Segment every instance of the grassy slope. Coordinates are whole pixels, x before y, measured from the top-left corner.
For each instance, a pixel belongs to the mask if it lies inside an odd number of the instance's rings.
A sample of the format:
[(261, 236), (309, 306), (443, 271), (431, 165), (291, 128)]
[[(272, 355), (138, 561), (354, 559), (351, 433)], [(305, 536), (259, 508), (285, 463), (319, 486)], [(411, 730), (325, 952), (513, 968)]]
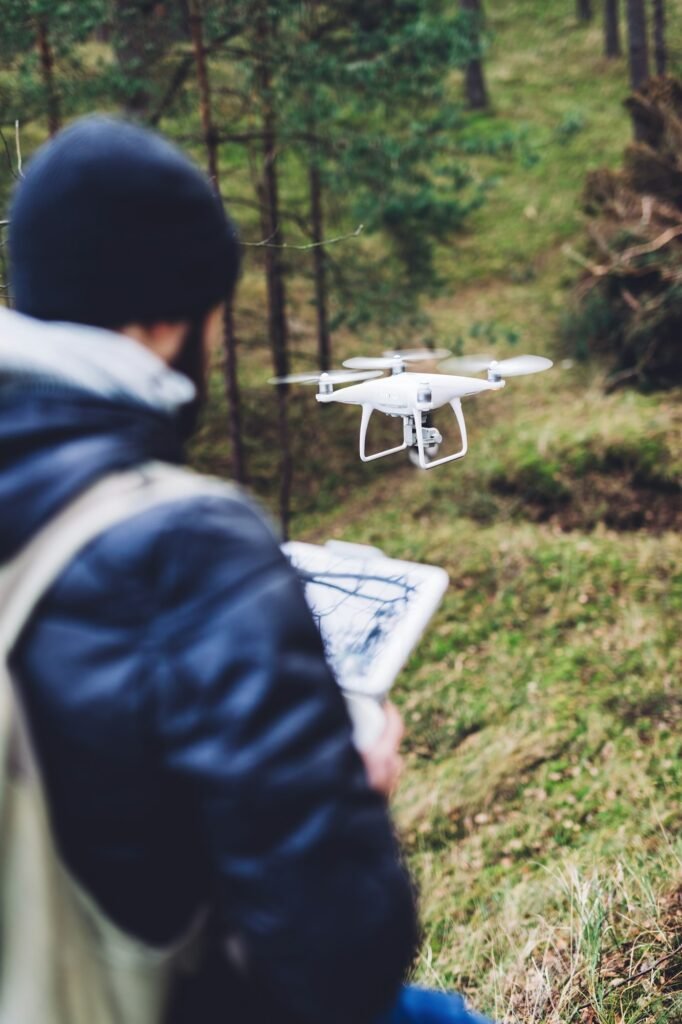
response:
[[(669, 955), (680, 942), (682, 904), (669, 895), (682, 881), (682, 701), (675, 643), (682, 602), (682, 544), (670, 529), (680, 498), (671, 489), (680, 469), (679, 396), (645, 397), (625, 393), (603, 398), (597, 369), (576, 367), (519, 383), (467, 406), (472, 448), (464, 463), (418, 475), (399, 460), (364, 466), (355, 457), (357, 417), (353, 410), (321, 410), (306, 391), (292, 397), (296, 462), (293, 533), (317, 541), (332, 535), (381, 545), (390, 555), (435, 561), (449, 570), (452, 586), (436, 620), (395, 688), (408, 725), (407, 771), (395, 808), (422, 895), (425, 942), (415, 975), (428, 984), (463, 987), (486, 1011), (513, 1019), (624, 1022), (682, 1019), (677, 999), (682, 960)], [(577, 27), (573, 0), (485, 0), (492, 34), (487, 67), (495, 113), (472, 116), (464, 139), (485, 136), (493, 153), (469, 158), (477, 175), (495, 184), (464, 232), (440, 256), (453, 293), (431, 307), (439, 341), (451, 344), (460, 336), (469, 349), (499, 345), (509, 329), (519, 333), (521, 350), (552, 353), (573, 270), (560, 249), (566, 240), (579, 245), (582, 227), (578, 198), (586, 169), (618, 162), (630, 130), (620, 102), (626, 90), (625, 63), (603, 61), (599, 26)], [(260, 275), (246, 272), (237, 309), (252, 486), (272, 504), (276, 483), (274, 403), (261, 382), (269, 372)], [(198, 466), (229, 472), (221, 379), (215, 374), (211, 414), (194, 452)], [(293, 287), (292, 339), (298, 365), (312, 364), (313, 318), (305, 283)], [(678, 69), (682, 50), (682, 0), (668, 0), (671, 50)], [(380, 347), (380, 339), (337, 338), (338, 356)], [(239, 156), (223, 153), (233, 189), (248, 188)], [(245, 237), (258, 238), (258, 226), (245, 221)]]
[[(422, 894), (425, 944), (415, 975), (426, 983), (464, 988), (489, 1012), (519, 1020), (641, 1021), (682, 1018), (677, 996), (682, 959), (669, 955), (680, 941), (679, 906), (669, 894), (682, 882), (682, 755), (679, 662), (675, 648), (681, 603), (681, 542), (671, 531), (680, 448), (675, 396), (651, 398), (625, 394), (602, 398), (598, 371), (575, 368), (525, 382), (470, 409), (472, 451), (463, 465), (419, 475), (399, 463), (365, 467), (354, 458), (356, 416), (326, 416), (306, 394), (294, 398), (293, 416), (298, 428), (294, 534), (317, 540), (333, 535), (381, 545), (391, 554), (443, 563), (453, 579), (444, 607), (395, 689), (408, 725), (407, 775), (395, 807)], [(560, 247), (581, 237), (580, 188), (587, 168), (617, 163), (630, 131), (620, 102), (626, 90), (625, 63), (600, 59), (600, 27), (578, 28), (570, 1), (487, 0), (492, 42), (487, 66), (496, 112), (471, 121), (471, 134), (511, 138), (511, 150), (471, 157), (478, 175), (497, 179), (486, 204), (441, 260), (454, 292), (432, 308), (440, 340), (451, 343), (459, 334), (472, 349), (471, 328), (499, 339), (509, 328), (520, 332), (523, 350), (551, 351), (573, 272)], [(256, 311), (260, 285), (248, 276), (242, 296), (242, 334), (251, 342), (244, 366), (247, 412), (255, 426), (265, 396), (257, 383), (268, 362)], [(262, 434), (273, 427), (260, 419), (251, 453), (254, 486), (271, 500), (275, 473)], [(293, 331), (296, 350), (312, 355), (311, 311), (300, 288)], [(198, 459), (215, 464), (221, 426), (210, 422)], [(673, 51), (679, 53), (681, 3), (669, 3)], [(367, 344), (350, 337), (337, 342), (343, 356)], [(654, 526), (654, 531), (617, 532), (608, 526)]]

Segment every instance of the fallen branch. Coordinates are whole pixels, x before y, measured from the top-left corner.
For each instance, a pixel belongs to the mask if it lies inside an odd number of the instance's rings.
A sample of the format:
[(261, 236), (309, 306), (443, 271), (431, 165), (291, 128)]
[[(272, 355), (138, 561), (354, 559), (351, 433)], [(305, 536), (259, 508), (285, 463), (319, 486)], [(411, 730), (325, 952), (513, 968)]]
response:
[(599, 265), (590, 261), (567, 243), (562, 246), (562, 252), (570, 259), (577, 263), (585, 269), (589, 270), (592, 275), (596, 277), (602, 277), (609, 273), (612, 268)]
[(625, 262), (643, 255), (652, 253), (662, 248), (677, 237), (682, 236), (682, 224), (668, 229), (652, 242), (647, 244), (632, 247), (623, 251), (619, 257), (618, 263)]
[[(632, 983), (632, 982), (653, 972), (661, 965), (675, 956), (679, 956), (682, 952), (682, 947), (681, 947), (665, 955), (649, 966), (611, 985), (608, 991), (610, 993)], [(592, 1004), (589, 1002), (577, 1007), (577, 1012), (589, 1008)]]

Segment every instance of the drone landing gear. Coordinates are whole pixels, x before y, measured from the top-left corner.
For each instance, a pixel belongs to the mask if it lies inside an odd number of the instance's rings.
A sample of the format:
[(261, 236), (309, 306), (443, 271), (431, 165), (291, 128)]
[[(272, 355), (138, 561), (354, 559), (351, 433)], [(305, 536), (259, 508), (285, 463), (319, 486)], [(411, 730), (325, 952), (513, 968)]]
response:
[[(462, 458), (466, 455), (468, 448), (467, 432), (460, 400), (455, 398), (449, 403), (453, 409), (460, 433), (462, 445), (461, 449), (456, 453), (436, 459), (430, 457), (437, 453), (439, 444), (442, 438), (439, 432), (430, 426), (430, 418), (428, 413), (424, 414), (420, 409), (414, 409), (414, 426), (416, 453), (410, 452), (410, 457), (414, 464), (423, 469), (430, 469), (442, 464)], [(436, 443), (435, 452), (431, 449), (431, 444)], [(432, 436), (437, 434), (437, 439)]]
[(461, 458), (466, 454), (468, 446), (466, 428), (460, 400), (454, 399), (449, 403), (453, 409), (459, 428), (462, 444), (460, 451), (438, 459), (431, 458), (438, 452), (442, 439), (440, 432), (431, 425), (430, 414), (417, 408), (410, 414), (404, 415), (404, 439), (401, 445), (368, 455), (366, 451), (366, 441), (368, 426), (374, 407), (370, 405), (363, 405), (360, 433), (359, 452), (362, 461), (367, 462), (393, 454), (410, 448), (409, 457), (414, 464), (425, 470)]
[(367, 462), (405, 450), (409, 444), (405, 439), (402, 444), (393, 448), (369, 455), (366, 454), (366, 439), (369, 421), (374, 410), (373, 405), (363, 405), (360, 432), (359, 451), (360, 457), (363, 462)]

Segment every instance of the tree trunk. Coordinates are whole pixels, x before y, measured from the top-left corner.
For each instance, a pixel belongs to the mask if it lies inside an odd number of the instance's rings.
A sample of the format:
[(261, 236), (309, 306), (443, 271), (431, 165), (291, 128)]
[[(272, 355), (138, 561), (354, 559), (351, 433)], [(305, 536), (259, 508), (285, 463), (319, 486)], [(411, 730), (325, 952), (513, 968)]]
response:
[(592, 4), (592, 0), (576, 0), (576, 15), (579, 22), (587, 22), (591, 21), (593, 15)]
[(604, 26), (605, 48), (605, 55), (610, 58), (619, 57), (622, 53), (620, 33), (619, 0), (605, 0), (604, 5)]
[(666, 73), (667, 63), (667, 52), (665, 38), (665, 17), (664, 0), (653, 0), (653, 22), (654, 44), (656, 73), (661, 76)]
[[(210, 85), (204, 40), (202, 0), (189, 0), (189, 24), (193, 47), (200, 103), (200, 110), (209, 176), (219, 197), (220, 193), (217, 134), (214, 129)], [(244, 482), (246, 476), (245, 457), (241, 430), (240, 399), (237, 368), (236, 342), (232, 306), (232, 296), (229, 295), (225, 311), (223, 340), (225, 361), (224, 365), (225, 385), (228, 408), (233, 475), (239, 482)]]
[(54, 136), (58, 131), (61, 125), (59, 96), (54, 81), (54, 57), (49, 36), (47, 18), (42, 15), (37, 18), (37, 39), (39, 52), (41, 73), (46, 96), (48, 128), (50, 136)]
[(480, 37), (484, 18), (482, 0), (460, 0), (460, 8), (463, 12), (467, 12), (470, 18), (469, 33), (469, 39), (473, 56), (468, 62), (465, 69), (465, 98), (470, 109), (486, 109), (489, 105), (489, 99), (487, 91), (481, 53)]
[(313, 247), (312, 252), (316, 302), (318, 337), (318, 358), (319, 368), (324, 371), (329, 370), (331, 365), (331, 342), (328, 324), (328, 307), (326, 255), (323, 242), (323, 218), (321, 177), (316, 155), (314, 154), (311, 161), (309, 172), (310, 208)]
[(649, 63), (646, 16), (644, 0), (627, 0), (627, 17), (630, 81), (632, 89), (636, 91), (649, 79)]
[[(275, 111), (272, 104), (272, 79), (269, 53), (271, 37), (270, 12), (266, 4), (256, 20), (256, 29), (259, 57), (257, 68), (257, 77), (262, 113), (262, 176), (259, 188), (262, 233), (265, 241), (264, 249), (268, 308), (268, 326), (275, 376), (284, 376), (289, 372), (285, 277), (282, 254), (283, 238), (280, 221), (277, 163), (277, 124)], [(280, 478), (279, 507), (282, 537), (288, 539), (292, 466), (290, 449), (287, 402), (289, 385), (279, 384), (277, 388), (280, 453)]]
[(190, 30), (194, 52), (197, 81), (199, 91), (200, 109), (204, 143), (207, 157), (208, 172), (215, 188), (219, 192), (218, 150), (217, 136), (213, 126), (211, 96), (203, 33), (203, 16), (201, 0), (190, 0), (189, 7), (189, 20)]
[(225, 377), (225, 389), (228, 402), (229, 428), (231, 447), (232, 474), (234, 479), (241, 483), (245, 483), (247, 479), (247, 473), (241, 422), (241, 405), (237, 367), (237, 345), (234, 327), (232, 301), (231, 297), (227, 303), (225, 311), (224, 329)]

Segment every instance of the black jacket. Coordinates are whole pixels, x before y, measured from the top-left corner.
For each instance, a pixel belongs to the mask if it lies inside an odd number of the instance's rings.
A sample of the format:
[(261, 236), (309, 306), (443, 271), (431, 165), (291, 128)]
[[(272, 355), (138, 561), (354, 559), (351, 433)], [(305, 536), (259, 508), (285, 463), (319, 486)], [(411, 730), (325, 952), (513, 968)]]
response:
[[(315, 1024), (363, 1024), (391, 1001), (413, 953), (416, 931), (413, 897), (384, 803), (370, 788), (351, 740), (350, 723), (297, 579), (260, 515), (246, 499), (193, 498), (147, 512), (109, 530), (85, 548), (44, 598), (15, 650), (14, 667), (45, 776), (53, 826), (62, 855), (73, 873), (117, 923), (147, 942), (163, 943), (181, 934), (201, 907), (209, 907), (214, 939), (198, 981), (178, 997), (178, 1017), (196, 1024), (299, 1020)], [(102, 474), (154, 458), (176, 461), (181, 455), (172, 417), (120, 398), (105, 399), (82, 390), (0, 378), (0, 562), (7, 560), (61, 505)], [(237, 970), (223, 951), (226, 943), (245, 954), (245, 970)]]

